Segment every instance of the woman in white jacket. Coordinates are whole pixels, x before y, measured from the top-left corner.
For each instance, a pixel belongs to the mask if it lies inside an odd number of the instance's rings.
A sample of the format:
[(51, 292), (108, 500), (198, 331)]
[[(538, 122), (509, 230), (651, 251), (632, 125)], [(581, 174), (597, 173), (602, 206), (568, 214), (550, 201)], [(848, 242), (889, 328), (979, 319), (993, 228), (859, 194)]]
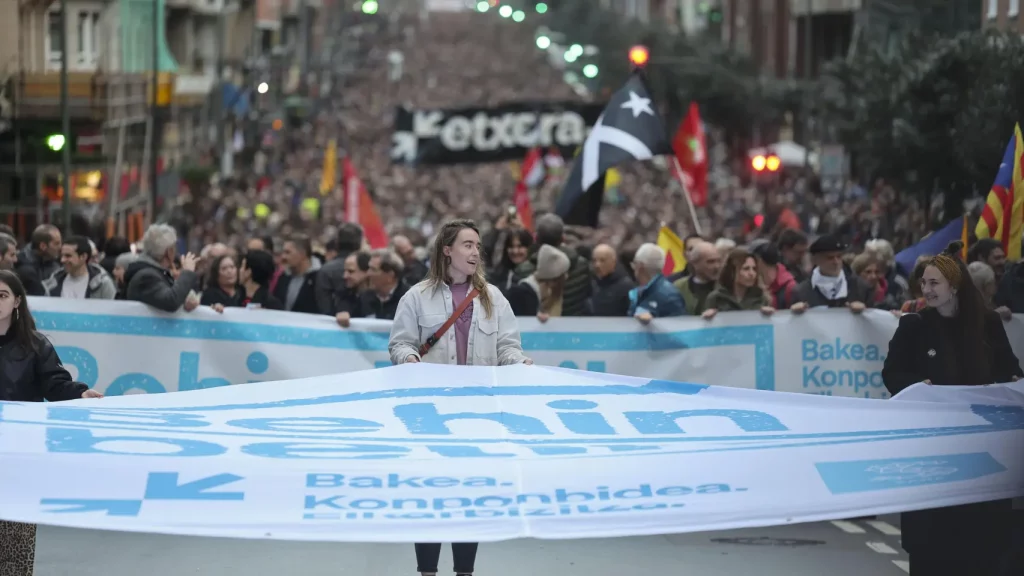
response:
[[(427, 279), (411, 288), (398, 303), (388, 346), (393, 364), (424, 362), (455, 365), (498, 366), (532, 362), (523, 352), (516, 319), (506, 299), (498, 288), (486, 282), (482, 264), (479, 232), (472, 220), (455, 220), (444, 225), (437, 236), (432, 250), (430, 268)], [(478, 543), (452, 543), (454, 568), (457, 575), (469, 575), (473, 573)], [(416, 544), (417, 570), (424, 576), (435, 576), (442, 544), (421, 544)]]

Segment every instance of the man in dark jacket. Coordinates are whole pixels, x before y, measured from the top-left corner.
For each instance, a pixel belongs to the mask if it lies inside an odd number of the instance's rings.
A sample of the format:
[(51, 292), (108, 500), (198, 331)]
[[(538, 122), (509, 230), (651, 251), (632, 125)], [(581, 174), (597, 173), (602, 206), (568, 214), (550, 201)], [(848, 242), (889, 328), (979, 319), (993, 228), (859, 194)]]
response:
[(361, 249), (364, 237), (362, 228), (356, 223), (342, 223), (339, 228), (335, 240), (337, 256), (323, 265), (317, 274), (315, 296), (317, 306), (320, 313), (334, 316), (341, 312), (334, 303), (340, 298), (344, 298), (344, 294), (347, 290), (345, 279), (345, 260), (351, 254), (357, 252)]
[(855, 313), (860, 313), (867, 307), (872, 307), (874, 299), (871, 288), (861, 278), (844, 267), (843, 255), (849, 247), (834, 236), (828, 235), (819, 238), (809, 247), (815, 267), (809, 277), (798, 284), (791, 307), (792, 312), (800, 313), (809, 308), (823, 307), (836, 308), (848, 308)]
[(165, 224), (152, 224), (142, 238), (142, 255), (134, 262), (129, 265), (125, 273), (126, 300), (141, 302), (165, 312), (172, 313), (182, 308), (188, 313), (200, 305), (198, 297), (189, 298), (197, 282), (196, 269), (197, 258), (191, 252), (181, 257), (181, 270), (176, 280), (172, 274), (171, 269), (176, 256), (177, 234), (174, 228)]
[(31, 296), (45, 296), (45, 291), (42, 282), (46, 280), (61, 268), (60, 257), (62, 238), (60, 230), (52, 225), (44, 224), (37, 227), (32, 234), (31, 240), (18, 255), (18, 262), (15, 269), (25, 287), (27, 294)]
[(315, 314), (321, 313), (316, 297), (317, 276), (321, 269), (317, 262), (313, 260), (311, 241), (307, 235), (297, 235), (285, 242), (283, 249), (283, 258), (288, 271), (278, 282), (273, 295), (284, 304), (287, 311)]
[(91, 244), (87, 238), (80, 236), (72, 236), (65, 240), (62, 250), (61, 260), (64, 267), (43, 282), (47, 296), (56, 297), (86, 299), (114, 299), (117, 291), (113, 279), (100, 265), (90, 261), (92, 257)]
[(0, 233), (0, 269), (15, 270), (18, 260), (17, 242), (14, 237), (4, 233)]
[(562, 315), (566, 317), (587, 315), (592, 290), (589, 263), (572, 248), (564, 244), (564, 221), (556, 214), (546, 214), (538, 219), (536, 225), (536, 242), (531, 246), (529, 258), (516, 267), (515, 274), (521, 278), (527, 278), (537, 269), (537, 253), (544, 244), (560, 249), (569, 259), (571, 264), (566, 283), (563, 290)]
[(391, 250), (381, 249), (371, 253), (368, 275), (370, 289), (364, 291), (360, 296), (359, 317), (394, 320), (398, 304), (402, 297), (408, 290), (408, 285), (403, 281), (404, 273), (404, 266), (401, 258)]
[(600, 244), (594, 248), (592, 255), (593, 281), (591, 303), (591, 312), (592, 316), (621, 317), (627, 315), (630, 302), (629, 297), (629, 291), (636, 286), (631, 279), (618, 265), (617, 256), (614, 249), (606, 244)]
[(1024, 313), (1024, 261), (1020, 261), (1007, 267), (1005, 273), (999, 282), (994, 301), (998, 311), (1005, 317), (1007, 313)]

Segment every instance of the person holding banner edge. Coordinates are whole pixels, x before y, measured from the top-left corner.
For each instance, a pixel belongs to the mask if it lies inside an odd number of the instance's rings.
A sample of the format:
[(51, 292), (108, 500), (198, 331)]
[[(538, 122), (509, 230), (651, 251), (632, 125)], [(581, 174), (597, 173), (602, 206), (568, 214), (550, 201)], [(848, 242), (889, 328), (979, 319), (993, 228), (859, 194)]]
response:
[[(497, 287), (487, 283), (485, 278), (479, 231), (472, 220), (454, 220), (443, 225), (436, 237), (427, 278), (410, 289), (400, 300), (395, 315), (389, 341), (389, 351), (393, 364), (426, 362), (442, 364), (492, 366), (534, 363), (523, 353), (517, 321), (506, 298)], [(417, 570), (424, 576), (436, 576), (442, 544), (438, 543), (416, 543)], [(452, 543), (455, 573), (460, 576), (470, 576), (474, 570), (478, 543)]]
[[(927, 307), (918, 312), (903, 315), (890, 343), (882, 372), (884, 385), (894, 395), (914, 384), (921, 382), (931, 385), (984, 385), (1018, 380), (1024, 373), (1012, 350), (1001, 319), (997, 313), (987, 309), (964, 264), (958, 257), (963, 244), (954, 241), (943, 254), (925, 260), (921, 284)], [(910, 555), (912, 576), (946, 575), (999, 576), (1002, 557), (1010, 551), (1011, 519), (1011, 500), (1001, 500), (981, 503), (904, 513), (902, 517), (903, 547)]]
[[(17, 274), (9, 270), (0, 270), (0, 401), (25, 402), (59, 401), (83, 398), (103, 398), (102, 394), (89, 388), (83, 383), (74, 382), (62, 364), (53, 346), (46, 337), (36, 331), (35, 322), (28, 308), (27, 293)], [(7, 576), (30, 576), (33, 572), (35, 545), (35, 525), (0, 520), (0, 574)]]

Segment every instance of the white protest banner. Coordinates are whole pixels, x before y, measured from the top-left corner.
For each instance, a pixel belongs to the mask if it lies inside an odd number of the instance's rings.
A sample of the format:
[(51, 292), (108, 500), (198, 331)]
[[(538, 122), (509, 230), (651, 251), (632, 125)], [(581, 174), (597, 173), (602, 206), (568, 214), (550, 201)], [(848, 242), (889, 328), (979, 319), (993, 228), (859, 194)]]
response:
[(1024, 496), (1024, 383), (968, 391), (931, 389), (889, 401), (778, 393), (651, 380), (539, 366), (463, 367), (416, 364), (305, 380), (226, 387), (178, 394), (139, 395), (49, 404), (0, 402), (0, 519), (87, 528), (230, 537), (374, 542), (487, 541), (515, 538), (591, 538), (731, 529), (872, 515)]
[[(30, 305), (40, 330), (53, 341), (63, 362), (76, 378), (109, 395), (195, 390), (240, 383), (281, 380), (341, 373), (390, 365), (387, 344), (391, 322), (371, 320), (355, 321), (352, 329), (340, 329), (331, 317), (259, 310), (229, 309), (222, 315), (204, 307), (189, 313), (163, 314), (138, 303), (31, 298)], [(887, 398), (880, 371), (897, 319), (887, 312), (871, 311), (859, 316), (844, 310), (812, 310), (801, 316), (779, 313), (769, 319), (756, 312), (724, 312), (711, 321), (692, 317), (660, 319), (647, 328), (630, 318), (555, 318), (543, 324), (530, 317), (519, 319), (524, 349), (539, 364), (618, 374), (768, 390), (870, 398)], [(1024, 316), (1005, 325), (1018, 357), (1024, 358)]]

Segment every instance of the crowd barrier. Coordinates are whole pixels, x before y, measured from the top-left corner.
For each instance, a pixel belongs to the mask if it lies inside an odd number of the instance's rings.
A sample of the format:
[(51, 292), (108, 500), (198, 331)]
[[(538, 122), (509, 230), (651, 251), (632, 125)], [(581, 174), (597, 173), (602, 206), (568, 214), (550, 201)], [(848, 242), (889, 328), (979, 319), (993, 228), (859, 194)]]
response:
[[(356, 320), (350, 329), (341, 329), (330, 317), (259, 310), (227, 309), (222, 315), (204, 307), (189, 313), (164, 314), (138, 303), (29, 298), (39, 329), (53, 341), (63, 362), (77, 379), (109, 395), (195, 390), (240, 383), (285, 380), (349, 372), (390, 365), (387, 345), (390, 321)], [(721, 313), (712, 321), (691, 317), (659, 319), (646, 328), (631, 318), (557, 318), (543, 324), (532, 318), (519, 319), (524, 349), (538, 364), (641, 377), (715, 385), (852, 397), (887, 398), (880, 371), (898, 320), (887, 312), (872, 310), (857, 316), (845, 310), (812, 310), (798, 316), (783, 311), (767, 318), (756, 312)], [(1004, 324), (1017, 356), (1024, 359), (1024, 314)]]
[[(838, 519), (1015, 497), (1024, 494), (1024, 383), (969, 388), (916, 385), (886, 402), (706, 386), (538, 366), (465, 367), (413, 364), (358, 373), (178, 394), (136, 395), (59, 403), (0, 403), (0, 519), (86, 528), (242, 538), (374, 542), (491, 541), (515, 538), (592, 538), (718, 530)], [(159, 356), (160, 349), (128, 341), (122, 352), (138, 363)], [(718, 342), (741, 348), (750, 340), (719, 333)], [(226, 334), (256, 328), (233, 328), (228, 321), (212, 323)], [(295, 337), (322, 338), (315, 329), (297, 329)], [(197, 330), (193, 320), (174, 319), (181, 330)], [(137, 321), (138, 333), (153, 327), (151, 320)]]

